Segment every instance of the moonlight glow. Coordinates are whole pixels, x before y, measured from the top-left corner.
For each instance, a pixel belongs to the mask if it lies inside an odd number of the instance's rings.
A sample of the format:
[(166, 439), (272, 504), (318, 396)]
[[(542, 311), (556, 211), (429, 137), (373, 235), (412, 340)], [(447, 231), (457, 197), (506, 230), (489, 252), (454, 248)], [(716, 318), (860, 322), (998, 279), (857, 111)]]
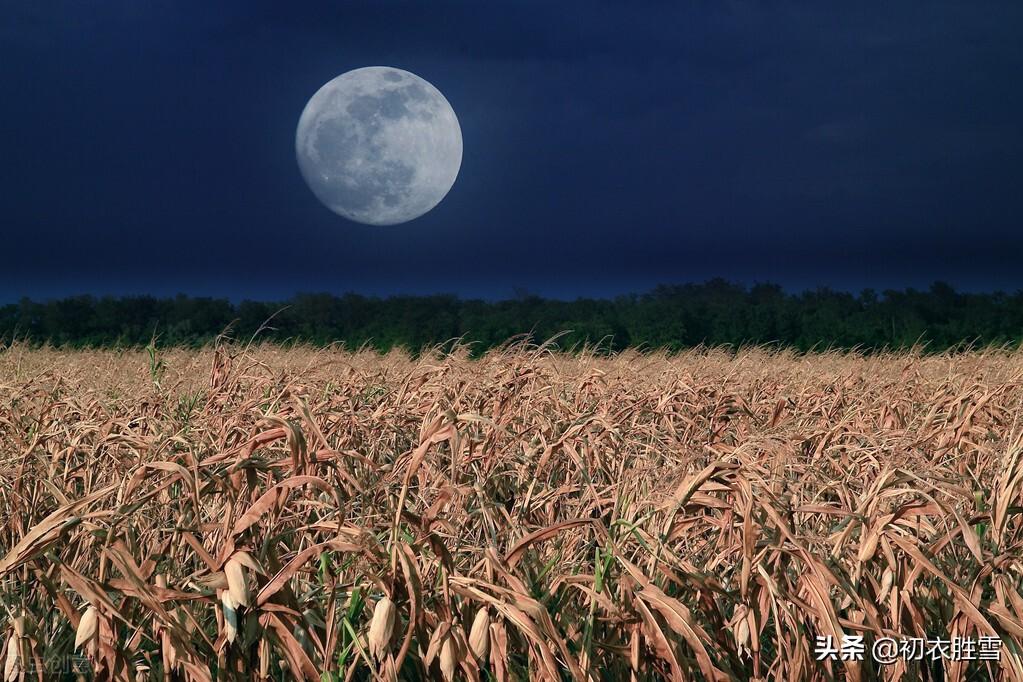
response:
[(438, 205), (453, 185), (460, 167), (462, 152), (461, 130), (454, 112), (445, 97), (430, 83), (407, 71), (386, 67), (369, 67), (350, 71), (328, 82), (309, 100), (299, 120), (296, 136), (297, 160), (304, 179), (320, 201), (336, 214), (361, 223), (385, 226), (415, 219)]

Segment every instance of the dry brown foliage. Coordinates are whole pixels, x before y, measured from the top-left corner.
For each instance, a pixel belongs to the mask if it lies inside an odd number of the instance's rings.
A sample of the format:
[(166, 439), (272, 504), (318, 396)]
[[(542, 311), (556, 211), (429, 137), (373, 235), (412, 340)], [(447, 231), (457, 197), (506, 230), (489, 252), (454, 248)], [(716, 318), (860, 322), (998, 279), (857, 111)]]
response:
[[(13, 679), (43, 679), (47, 666), (74, 654), (86, 656), (97, 679), (362, 679), (903, 680), (1023, 679), (1023, 597), (1020, 592), (1023, 491), (1023, 353), (993, 352), (938, 356), (703, 350), (680, 354), (567, 355), (516, 345), (471, 361), (464, 349), (421, 356), (270, 347), (169, 351), (156, 364), (142, 352), (35, 350), (16, 346), (0, 353), (0, 601), (4, 608), (3, 671)], [(813, 653), (816, 635), (880, 637), (1000, 637), (1002, 662), (818, 662)]]

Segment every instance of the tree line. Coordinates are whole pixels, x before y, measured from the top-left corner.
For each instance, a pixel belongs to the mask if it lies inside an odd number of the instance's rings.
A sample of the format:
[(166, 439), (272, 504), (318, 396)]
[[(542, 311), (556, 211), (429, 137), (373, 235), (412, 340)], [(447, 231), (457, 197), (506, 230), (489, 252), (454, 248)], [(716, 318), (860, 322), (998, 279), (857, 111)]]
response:
[(857, 294), (827, 289), (790, 293), (771, 283), (748, 287), (716, 279), (703, 284), (663, 285), (645, 293), (606, 299), (553, 300), (525, 294), (501, 301), (462, 299), (452, 295), (372, 297), (359, 295), (301, 294), (282, 302), (241, 301), (180, 295), (172, 298), (79, 296), (43, 302), (25, 300), (0, 307), (0, 344), (18, 341), (70, 347), (142, 346), (157, 338), (160, 345), (197, 346), (210, 342), (227, 329), (234, 339), (325, 344), (340, 342), (351, 348), (366, 345), (383, 351), (398, 346), (414, 350), (462, 337), (478, 353), (524, 334), (539, 342), (560, 334), (558, 345), (563, 348), (597, 344), (612, 351), (632, 347), (679, 349), (701, 345), (775, 344), (796, 349), (859, 348), (867, 351), (925, 345), (928, 350), (941, 351), (966, 344), (976, 346), (1018, 344), (1023, 340), (1023, 293), (962, 293), (940, 282), (925, 290), (865, 290)]

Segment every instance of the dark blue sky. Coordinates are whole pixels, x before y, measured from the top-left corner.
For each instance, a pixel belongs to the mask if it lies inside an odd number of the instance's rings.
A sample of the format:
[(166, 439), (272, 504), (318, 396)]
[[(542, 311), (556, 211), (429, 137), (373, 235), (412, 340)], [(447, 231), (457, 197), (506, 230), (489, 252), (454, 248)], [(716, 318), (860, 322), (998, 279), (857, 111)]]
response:
[[(970, 290), (1023, 289), (1023, 4), (1018, 2), (790, 3), (732, 2), (361, 2), (0, 0), (0, 300), (82, 293), (188, 293), (244, 298), (282, 298), (298, 291), (453, 293), (506, 298), (517, 288), (559, 297), (600, 296), (720, 276), (740, 282), (776, 281), (791, 289), (925, 286), (939, 279)], [(384, 228), (349, 223), (321, 206), (302, 182), (294, 157), (294, 130), (305, 102), (326, 80), (367, 64), (396, 66), (423, 76), (444, 92), (461, 121), (465, 152), (458, 181), (441, 205), (415, 222)]]

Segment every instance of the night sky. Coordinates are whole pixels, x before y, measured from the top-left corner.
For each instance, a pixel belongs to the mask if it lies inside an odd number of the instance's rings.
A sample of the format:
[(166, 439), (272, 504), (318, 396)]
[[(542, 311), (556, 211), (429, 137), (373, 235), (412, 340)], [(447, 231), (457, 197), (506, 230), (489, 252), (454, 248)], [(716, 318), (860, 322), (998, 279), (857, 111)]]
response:
[[(341, 2), (183, 2), (179, 0), (0, 0), (0, 301), (80, 294), (198, 294), (232, 298), (281, 299), (298, 292), (439, 293), (502, 299), (522, 290), (555, 297), (602, 296), (718, 277), (744, 283), (777, 282), (789, 289), (921, 287), (940, 279), (965, 290), (1017, 290), (1023, 287), (1023, 10), (1021, 2), (789, 3), (731, 2)], [(348, 222), (325, 209), (305, 186), (295, 162), (294, 131), (305, 102), (323, 83), (348, 70), (369, 65), (390, 65), (419, 74), (445, 94), (459, 117), (465, 146), (461, 170), (453, 189), (435, 210), (403, 226), (375, 227)]]

